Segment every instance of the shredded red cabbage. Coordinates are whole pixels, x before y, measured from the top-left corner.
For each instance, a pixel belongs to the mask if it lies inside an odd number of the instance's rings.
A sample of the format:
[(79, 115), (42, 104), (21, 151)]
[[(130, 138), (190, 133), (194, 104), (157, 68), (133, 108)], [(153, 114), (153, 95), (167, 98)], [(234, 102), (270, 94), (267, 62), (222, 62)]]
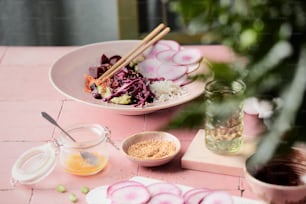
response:
[[(110, 102), (112, 98), (121, 96), (127, 93), (131, 98), (131, 104), (134, 104), (135, 107), (139, 106), (143, 107), (147, 103), (152, 103), (154, 99), (155, 95), (150, 89), (149, 85), (154, 81), (165, 80), (161, 78), (146, 78), (141, 74), (135, 71), (135, 66), (131, 66), (127, 66), (122, 68), (118, 71), (111, 77), (108, 85), (111, 91), (111, 95), (107, 97), (103, 98), (101, 94), (98, 92), (98, 88), (96, 84), (94, 84), (90, 87), (91, 89), (91, 93), (95, 99), (102, 99), (103, 101)], [(109, 58), (103, 54), (101, 57), (101, 62), (100, 66), (92, 67), (89, 68), (89, 73), (93, 78), (98, 78), (113, 64), (121, 58), (120, 56), (116, 55)]]

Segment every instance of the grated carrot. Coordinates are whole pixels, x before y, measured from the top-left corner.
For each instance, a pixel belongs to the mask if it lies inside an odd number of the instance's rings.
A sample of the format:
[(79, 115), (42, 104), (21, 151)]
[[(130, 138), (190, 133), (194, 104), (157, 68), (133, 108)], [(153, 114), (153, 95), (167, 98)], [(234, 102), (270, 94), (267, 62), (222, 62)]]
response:
[(86, 74), (85, 77), (85, 89), (84, 87), (85, 92), (86, 92), (90, 93), (91, 91), (90, 87), (94, 82), (95, 84), (95, 78), (88, 74)]

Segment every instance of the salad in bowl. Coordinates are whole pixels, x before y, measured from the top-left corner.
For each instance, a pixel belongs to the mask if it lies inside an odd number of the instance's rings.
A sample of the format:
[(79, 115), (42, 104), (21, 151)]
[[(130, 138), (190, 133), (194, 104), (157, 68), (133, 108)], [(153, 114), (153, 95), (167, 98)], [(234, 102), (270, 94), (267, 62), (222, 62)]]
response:
[(138, 40), (120, 40), (93, 44), (81, 47), (63, 56), (52, 65), (50, 72), (50, 80), (53, 86), (60, 92), (66, 96), (80, 102), (98, 107), (115, 111), (118, 113), (128, 115), (140, 115), (175, 106), (191, 100), (198, 96), (203, 92), (204, 82), (196, 81), (191, 81), (188, 76), (201, 71), (205, 70), (205, 66), (202, 62), (203, 56), (199, 49), (191, 48), (182, 48), (176, 41), (168, 40), (160, 40), (146, 50), (138, 57), (127, 65), (122, 67), (106, 80), (102, 82), (99, 80), (107, 70), (108, 70), (139, 42)]

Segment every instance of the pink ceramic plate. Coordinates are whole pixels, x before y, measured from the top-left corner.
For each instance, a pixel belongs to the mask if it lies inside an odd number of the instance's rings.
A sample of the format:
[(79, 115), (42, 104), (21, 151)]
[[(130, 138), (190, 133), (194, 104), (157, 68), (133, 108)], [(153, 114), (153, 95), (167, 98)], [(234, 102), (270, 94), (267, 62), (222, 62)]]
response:
[[(52, 84), (58, 91), (67, 97), (86, 104), (100, 108), (111, 110), (120, 114), (129, 115), (140, 115), (179, 105), (189, 101), (197, 97), (202, 94), (204, 87), (204, 83), (199, 81), (193, 82), (184, 86), (184, 94), (174, 100), (170, 100), (166, 102), (149, 104), (144, 107), (135, 107), (132, 105), (120, 105), (108, 103), (95, 99), (88, 93), (84, 92), (84, 76), (88, 71), (88, 67), (98, 65), (100, 62), (100, 58), (102, 54), (106, 54), (108, 57), (116, 54), (123, 56), (133, 48), (140, 41), (136, 40), (122, 40), (120, 41), (110, 41), (87, 45), (70, 52), (63, 56), (54, 63), (51, 68), (49, 77)], [(205, 69), (203, 64), (201, 69)]]

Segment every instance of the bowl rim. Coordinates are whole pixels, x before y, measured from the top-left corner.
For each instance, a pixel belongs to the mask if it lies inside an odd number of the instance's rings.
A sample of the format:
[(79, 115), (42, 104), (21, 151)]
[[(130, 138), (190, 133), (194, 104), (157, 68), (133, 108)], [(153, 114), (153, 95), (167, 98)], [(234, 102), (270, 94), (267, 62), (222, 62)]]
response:
[[(254, 177), (248, 168), (248, 162), (250, 159), (254, 154), (252, 155), (246, 159), (243, 169), (246, 179), (246, 180), (250, 180), (252, 183), (256, 183), (256, 185), (260, 185), (265, 187), (266, 188), (271, 188), (279, 190), (284, 190), (288, 191), (295, 190), (305, 190), (306, 188), (306, 183), (302, 184), (304, 185), (293, 186), (289, 186), (273, 184), (262, 181)], [(292, 149), (301, 152), (306, 155), (306, 151), (304, 149), (295, 147), (295, 148)]]
[[(199, 81), (194, 81), (189, 84), (185, 86), (188, 93), (184, 94), (178, 98), (180, 100), (171, 100), (163, 102), (148, 104), (144, 107), (135, 107), (133, 104), (129, 105), (123, 105), (104, 103), (100, 101), (91, 100), (77, 96), (62, 88), (62, 85), (58, 83), (58, 79), (56, 79), (56, 75), (59, 69), (60, 64), (67, 58), (80, 52), (90, 49), (96, 49), (102, 46), (116, 45), (120, 45), (120, 43), (131, 44), (131, 46), (135, 45), (142, 40), (114, 40), (108, 41), (98, 42), (80, 46), (73, 49), (67, 52), (58, 58), (51, 64), (48, 75), (49, 81), (56, 91), (63, 95), (67, 98), (81, 103), (87, 105), (94, 107), (112, 111), (125, 115), (142, 115), (154, 112), (158, 110), (170, 108), (187, 102), (197, 97), (203, 93), (204, 89), (200, 91), (200, 87), (204, 87), (205, 82)], [(207, 71), (206, 64), (201, 62), (200, 65), (203, 69)]]
[[(181, 148), (181, 143), (179, 139), (177, 137), (170, 133), (163, 131), (143, 131), (131, 135), (125, 138), (121, 143), (121, 150), (125, 156), (134, 161), (140, 163), (151, 163), (161, 161), (159, 162), (170, 160), (173, 158), (180, 152)], [(131, 156), (127, 153), (125, 147), (124, 149), (124, 144), (130, 140), (131, 140), (136, 137), (149, 136), (153, 134), (157, 136), (160, 135), (162, 136), (166, 136), (172, 140), (175, 144), (176, 146), (176, 151), (171, 154), (159, 159), (142, 159), (135, 157)], [(150, 138), (145, 139), (141, 140), (142, 141), (148, 140)]]

